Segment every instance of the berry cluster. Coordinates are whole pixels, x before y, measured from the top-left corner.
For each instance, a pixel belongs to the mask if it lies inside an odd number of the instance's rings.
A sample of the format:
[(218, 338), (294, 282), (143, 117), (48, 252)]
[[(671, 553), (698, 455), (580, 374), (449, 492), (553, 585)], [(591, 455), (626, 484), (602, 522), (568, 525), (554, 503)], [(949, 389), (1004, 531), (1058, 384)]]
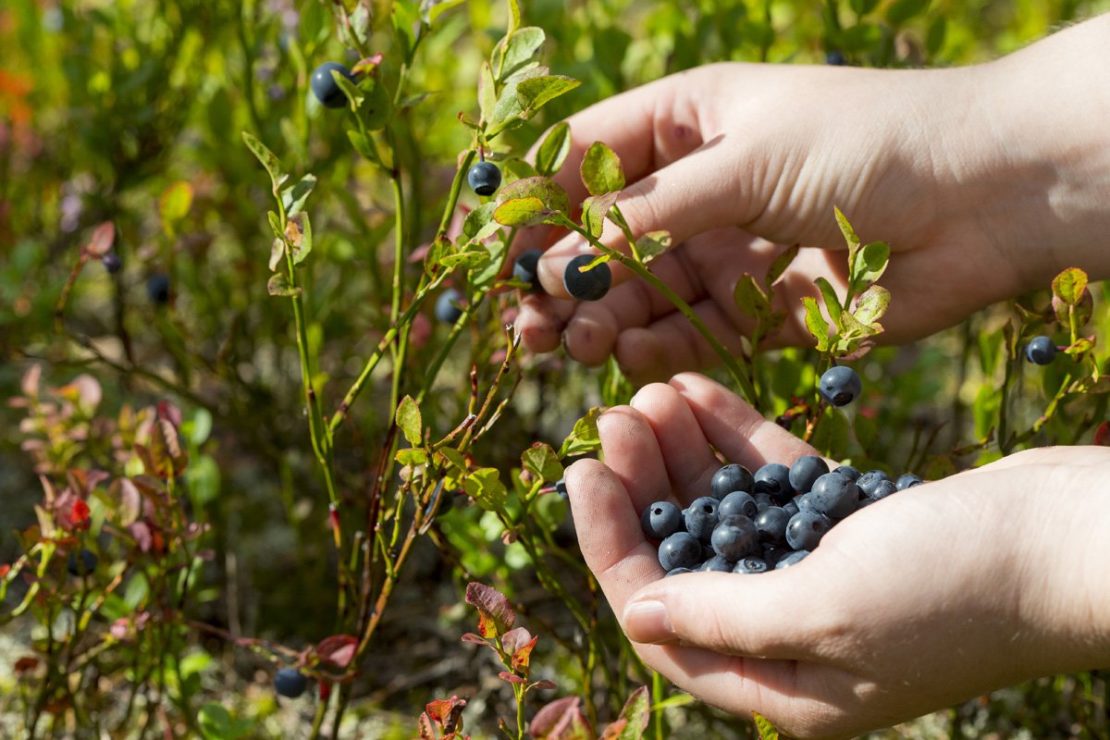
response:
[(831, 471), (824, 459), (814, 456), (802, 456), (791, 466), (768, 462), (753, 473), (740, 464), (728, 464), (716, 471), (711, 482), (711, 495), (697, 498), (684, 511), (670, 501), (656, 501), (643, 512), (641, 521), (644, 533), (658, 544), (658, 560), (668, 576), (695, 571), (758, 573), (790, 567), (805, 558), (835, 524), (857, 510), (898, 491), (923, 483), (916, 475), (906, 474), (893, 481), (879, 469), (863, 473), (845, 464)]

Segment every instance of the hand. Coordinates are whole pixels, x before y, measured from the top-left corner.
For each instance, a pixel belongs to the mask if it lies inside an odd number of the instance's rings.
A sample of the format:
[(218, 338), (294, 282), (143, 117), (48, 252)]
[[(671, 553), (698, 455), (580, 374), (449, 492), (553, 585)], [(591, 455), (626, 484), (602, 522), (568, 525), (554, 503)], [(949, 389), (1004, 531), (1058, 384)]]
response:
[(698, 573), (663, 579), (655, 548), (641, 533), (638, 514), (653, 501), (670, 498), (683, 505), (708, 491), (711, 475), (720, 465), (709, 446), (753, 469), (768, 461), (788, 462), (813, 450), (712, 381), (689, 373), (639, 391), (631, 406), (611, 409), (598, 420), (606, 464), (589, 459), (572, 465), (566, 478), (582, 553), (644, 662), (696, 696), (736, 714), (758, 711), (791, 736), (840, 736), (889, 725), (1031, 677), (1110, 665), (1110, 551), (1105, 534), (1110, 524), (1110, 508), (1105, 505), (1110, 452), (1104, 448), (1054, 448), (1018, 454), (983, 468), (903, 491), (856, 513), (834, 528), (806, 560), (790, 569), (757, 575)]
[[(810, 344), (799, 297), (814, 294), (813, 278), (824, 275), (844, 295), (845, 257), (832, 209), (839, 205), (865, 241), (886, 240), (896, 252), (882, 284), (894, 293), (882, 340), (901, 343), (955, 324), (980, 307), (1047, 283), (1067, 263), (1106, 273), (1108, 220), (1103, 182), (1110, 181), (1110, 168), (1091, 154), (1110, 146), (1093, 90), (1053, 89), (1058, 79), (1073, 79), (1079, 67), (1092, 64), (1088, 47), (1104, 57), (1109, 15), (1064, 32), (1000, 63), (959, 69), (898, 71), (786, 65), (717, 64), (681, 73), (604, 101), (571, 118), (572, 152), (557, 178), (577, 203), (585, 194), (577, 174), (583, 153), (592, 141), (603, 140), (620, 155), (630, 183), (618, 202), (634, 233), (669, 229), (677, 246), (653, 263), (652, 270), (693, 307), (728, 349), (737, 351), (752, 322), (733, 305), (733, 287), (745, 272), (761, 279), (774, 257), (791, 244), (804, 246), (779, 287), (776, 298), (788, 321), (770, 344)], [(613, 354), (633, 381), (642, 382), (715, 363), (717, 356), (665, 299), (615, 265), (612, 292), (596, 304), (570, 302), (561, 282), (570, 257), (593, 250), (574, 234), (555, 243), (540, 262), (539, 276), (548, 295), (524, 298), (518, 322), (526, 347), (549, 352), (563, 342), (570, 356), (590, 366)], [(623, 238), (611, 225), (601, 239), (610, 246), (626, 249)], [(1049, 97), (1031, 106), (1029, 89)]]

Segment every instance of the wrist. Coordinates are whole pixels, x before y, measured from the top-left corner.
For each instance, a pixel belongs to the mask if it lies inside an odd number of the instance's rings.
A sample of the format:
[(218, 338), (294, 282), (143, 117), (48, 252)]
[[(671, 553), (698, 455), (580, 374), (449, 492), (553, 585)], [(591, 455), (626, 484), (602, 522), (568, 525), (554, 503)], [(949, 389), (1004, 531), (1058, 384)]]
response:
[(985, 207), (1003, 217), (991, 220), (1002, 229), (999, 238), (1007, 240), (1026, 289), (1045, 287), (1047, 279), (1068, 266), (1082, 267), (1095, 279), (1110, 279), (1110, 137), (1110, 29), (1110, 13), (1058, 33), (1002, 60), (973, 68), (979, 95), (976, 128), (988, 133), (988, 142), (981, 152), (999, 187), (1000, 197)]

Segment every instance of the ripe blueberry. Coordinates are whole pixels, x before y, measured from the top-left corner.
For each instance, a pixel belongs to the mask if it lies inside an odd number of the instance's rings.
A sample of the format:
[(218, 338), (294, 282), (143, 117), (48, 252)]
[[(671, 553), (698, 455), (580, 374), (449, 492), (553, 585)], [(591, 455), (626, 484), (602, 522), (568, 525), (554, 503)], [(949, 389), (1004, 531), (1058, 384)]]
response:
[(698, 570), (704, 572), (733, 572), (733, 563), (720, 555), (716, 555), (705, 561), (699, 566)]
[(790, 484), (799, 493), (805, 493), (809, 492), (817, 478), (829, 472), (828, 466), (824, 459), (816, 456), (809, 455), (798, 458), (790, 468), (789, 477)]
[(849, 404), (860, 394), (862, 387), (861, 381), (857, 373), (852, 368), (841, 365), (829, 368), (821, 377), (818, 385), (818, 389), (823, 398), (831, 404), (839, 407)]
[(887, 476), (882, 470), (871, 470), (862, 474), (856, 481), (858, 487), (863, 494), (869, 498), (876, 498), (874, 493), (879, 485), (882, 481), (890, 481)]
[(782, 508), (778, 507), (771, 507), (760, 513), (754, 521), (762, 541), (779, 544), (785, 541), (786, 528), (792, 515)]
[(155, 273), (148, 278), (146, 285), (148, 296), (151, 301), (158, 305), (164, 305), (168, 303), (170, 298), (170, 279), (165, 273)]
[(435, 314), (437, 319), (444, 323), (453, 324), (463, 315), (463, 310), (460, 304), (463, 300), (462, 294), (457, 290), (453, 288), (449, 288), (438, 296), (435, 306)]
[(94, 572), (98, 564), (98, 558), (94, 553), (86, 549), (83, 549), (78, 552), (71, 552), (68, 557), (67, 562), (67, 570), (70, 575), (77, 577), (89, 575)]
[(467, 174), (468, 184), (475, 193), (481, 196), (489, 196), (494, 194), (500, 186), (502, 178), (501, 171), (493, 162), (482, 161), (472, 165)]
[(842, 519), (855, 511), (860, 496), (857, 484), (845, 476), (835, 472), (823, 475), (816, 480), (810, 494), (815, 510), (834, 519)]
[(770, 568), (773, 568), (781, 558), (793, 551), (787, 545), (769, 544), (765, 544), (762, 549), (762, 558)]
[(811, 511), (801, 511), (790, 519), (786, 529), (786, 539), (791, 548), (798, 550), (813, 550), (832, 526), (832, 522), (822, 514)]
[(898, 490), (895, 483), (889, 480), (885, 479), (880, 481), (873, 487), (865, 500), (872, 501), (876, 501), (886, 497), (894, 493)]
[(712, 497), (700, 497), (692, 502), (687, 509), (683, 512), (686, 530), (690, 534), (702, 542), (709, 543), (714, 528), (718, 525), (718, 500)]
[(762, 493), (757, 493), (752, 496), (757, 505), (757, 513), (766, 510), (766, 509), (777, 505), (774, 499), (770, 494)]
[(541, 255), (541, 250), (533, 249), (520, 254), (514, 262), (512, 274), (514, 279), (525, 283), (531, 286), (527, 289), (532, 292), (537, 292), (542, 291), (542, 287), (539, 281), (537, 269), (539, 259)]
[(752, 556), (743, 558), (736, 563), (732, 572), (736, 573), (747, 574), (763, 573), (769, 570), (768, 563), (761, 558)]
[(313, 72), (310, 81), (310, 86), (314, 95), (320, 103), (329, 108), (342, 108), (347, 104), (348, 99), (333, 77), (332, 72), (336, 71), (353, 83), (355, 79), (351, 73), (344, 65), (334, 62), (325, 62), (317, 67)]
[(837, 50), (831, 50), (826, 53), (826, 64), (833, 66), (844, 66), (847, 62), (843, 53)]
[(791, 516), (798, 513), (800, 510), (798, 504), (793, 500), (783, 504), (781, 508), (785, 511)]
[(279, 695), (293, 699), (297, 698), (303, 694), (307, 688), (308, 684), (307, 677), (294, 668), (282, 668), (275, 673), (274, 682), (275, 690)]
[(752, 473), (742, 465), (736, 464), (727, 464), (716, 471), (711, 481), (712, 495), (719, 499), (723, 499), (728, 494), (734, 491), (741, 491), (750, 493), (753, 491), (754, 479)]
[(898, 478), (895, 482), (895, 486), (898, 491), (901, 491), (911, 487), (924, 484), (923, 483), (922, 479), (917, 475), (910, 473), (905, 473)]
[(117, 274), (122, 268), (122, 260), (118, 253), (113, 251), (109, 251), (101, 257), (101, 262), (109, 274)]
[(694, 536), (687, 532), (676, 532), (663, 540), (659, 547), (658, 554), (658, 560), (663, 569), (668, 572), (678, 568), (696, 568), (702, 561), (702, 545)]
[(688, 573), (695, 572), (689, 568), (685, 567), (678, 567), (668, 571), (664, 577), (668, 577)]
[(812, 497), (810, 493), (797, 495), (791, 502), (798, 511), (809, 511), (814, 512), (816, 511), (812, 501)]
[(557, 494), (561, 497), (565, 499), (568, 497), (568, 492), (566, 484), (565, 479), (559, 479), (555, 484), (555, 490)]
[(1049, 337), (1041, 335), (1035, 337), (1026, 345), (1025, 354), (1027, 361), (1039, 365), (1047, 365), (1052, 362), (1057, 352), (1057, 347)]
[(790, 470), (787, 466), (779, 463), (768, 463), (759, 468), (753, 476), (754, 492), (759, 493), (766, 493), (772, 496), (778, 504), (782, 504), (790, 500), (796, 492), (790, 482), (789, 474)]
[(757, 516), (759, 510), (757, 502), (751, 495), (743, 491), (737, 490), (726, 495), (720, 502), (718, 508), (718, 518), (723, 519), (730, 516), (741, 515), (753, 519)]
[(649, 538), (662, 540), (680, 530), (684, 526), (683, 515), (679, 507), (668, 501), (660, 501), (651, 504), (643, 513), (641, 520), (643, 531)]
[(795, 565), (800, 562), (809, 555), (809, 552), (804, 550), (800, 550), (791, 553), (779, 559), (775, 566), (776, 570), (788, 568)]
[(575, 257), (568, 263), (564, 272), (563, 280), (566, 291), (575, 299), (587, 301), (593, 301), (598, 300), (605, 296), (611, 286), (612, 278), (611, 269), (607, 263), (602, 263), (583, 273), (580, 269), (589, 264), (595, 259), (595, 255), (583, 254)]
[(842, 465), (831, 471), (843, 475), (853, 481), (857, 481), (861, 475), (860, 471), (852, 466), (848, 465)]
[(735, 562), (740, 559), (755, 552), (760, 552), (758, 541), (758, 532), (753, 522), (745, 517), (733, 517), (718, 525), (713, 531), (711, 537), (711, 543), (715, 553), (731, 562)]

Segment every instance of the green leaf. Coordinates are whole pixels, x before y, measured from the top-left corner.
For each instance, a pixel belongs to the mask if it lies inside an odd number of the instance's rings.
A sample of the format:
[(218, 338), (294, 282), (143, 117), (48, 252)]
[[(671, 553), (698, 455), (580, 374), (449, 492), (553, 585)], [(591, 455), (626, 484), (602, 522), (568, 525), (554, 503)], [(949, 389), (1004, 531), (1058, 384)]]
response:
[(395, 456), (395, 460), (399, 465), (414, 467), (426, 464), (427, 460), (427, 454), (422, 448), (410, 448), (399, 449)]
[(522, 105), (521, 118), (528, 119), (550, 101), (579, 87), (580, 81), (561, 75), (545, 75), (521, 80), (517, 85), (517, 92)]
[(289, 176), (282, 172), (280, 161), (259, 139), (249, 132), (243, 131), (242, 136), (245, 143), (267, 172), (271, 178), (273, 192), (276, 194)]
[(930, 57), (934, 57), (939, 54), (945, 43), (947, 32), (947, 19), (942, 15), (937, 14), (930, 24), (926, 36), (926, 42), (925, 44), (927, 53)]
[(1052, 293), (1067, 305), (1076, 306), (1083, 300), (1088, 281), (1088, 276), (1082, 269), (1072, 267), (1064, 270), (1055, 277), (1052, 282)]
[(464, 488), (467, 494), (483, 509), (487, 511), (503, 512), (507, 498), (507, 491), (499, 476), (498, 471), (494, 468), (480, 468), (471, 472), (464, 481)]
[(132, 611), (136, 610), (146, 602), (150, 593), (150, 588), (146, 576), (140, 571), (132, 574), (128, 581), (123, 595), (123, 599), (128, 608)]
[(771, 722), (757, 712), (753, 712), (753, 718), (760, 740), (779, 740), (779, 733)]
[(625, 185), (625, 179), (619, 158), (614, 151), (601, 141), (592, 143), (584, 155), (580, 170), (582, 181), (591, 195), (600, 195), (622, 190)]
[(477, 249), (469, 249), (444, 256), (438, 260), (439, 266), (446, 270), (453, 270), (461, 266), (468, 270), (474, 268), (485, 266), (489, 261), (489, 254), (484, 250), (479, 248)]
[(509, 200), (499, 204), (493, 215), (495, 221), (499, 224), (512, 227), (519, 226), (530, 226), (542, 223), (554, 213), (545, 207), (543, 201), (536, 197), (526, 197)]
[(564, 189), (558, 184), (549, 178), (536, 176), (527, 178), (518, 179), (502, 187), (497, 196), (496, 202), (500, 204), (514, 199), (534, 197), (540, 200), (546, 209), (565, 214), (570, 210), (569, 197)]
[(857, 298), (853, 316), (856, 320), (865, 325), (873, 325), (886, 313), (892, 296), (889, 291), (878, 285), (873, 285)]
[(563, 121), (553, 127), (547, 134), (541, 143), (536, 153), (535, 164), (536, 170), (539, 175), (548, 176), (555, 174), (561, 167), (569, 153), (571, 145), (571, 134), (569, 124)]
[(169, 235), (173, 234), (176, 223), (185, 218), (191, 207), (193, 200), (193, 188), (187, 181), (177, 181), (164, 190), (159, 200), (159, 208), (164, 230)]
[(597, 425), (597, 421), (602, 409), (593, 406), (584, 416), (577, 420), (571, 432), (564, 441), (559, 452), (560, 457), (576, 456), (591, 453), (600, 449), (600, 440)]
[(800, 245), (795, 244), (776, 257), (768, 270), (765, 280), (765, 286), (769, 289), (782, 276), (792, 263), (797, 256), (800, 250)]
[(286, 239), (290, 244), (294, 265), (298, 265), (304, 261), (313, 250), (313, 234), (310, 219), (307, 212), (302, 212), (295, 218), (287, 222)]
[(466, 0), (426, 0), (421, 5), (421, 10), (424, 22), (430, 26), (434, 25), (440, 16), (447, 11), (462, 4)]
[(483, 62), (479, 72), (478, 91), (478, 98), (481, 120), (487, 122), (491, 119), (497, 104), (497, 96), (496, 85), (489, 62)]
[(646, 686), (642, 686), (633, 691), (626, 701), (618, 717), (618, 722), (623, 719), (626, 723), (617, 736), (615, 740), (641, 740), (648, 726), (651, 712), (650, 697)]
[(815, 299), (811, 297), (804, 297), (802, 301), (805, 309), (805, 323), (807, 328), (817, 341), (817, 349), (821, 352), (829, 351), (830, 343), (829, 327)]
[(607, 215), (616, 201), (619, 193), (614, 192), (601, 195), (587, 197), (582, 204), (582, 227), (594, 237), (598, 237), (602, 234)]
[(270, 226), (271, 230), (275, 237), (280, 238), (284, 238), (284, 232), (281, 223), (280, 216), (274, 211), (268, 211), (267, 214), (268, 222)]
[(487, 135), (492, 136), (515, 123), (519, 123), (524, 110), (525, 104), (519, 92), (519, 86), (522, 80), (515, 80), (507, 83), (503, 88), (499, 96), (488, 121)]
[(862, 247), (857, 254), (851, 275), (851, 280), (854, 288), (853, 294), (861, 288), (877, 281), (886, 270), (890, 256), (890, 246), (883, 242), (873, 242)]
[(770, 314), (771, 307), (769, 298), (751, 275), (745, 272), (735, 286), (733, 293), (733, 300), (738, 309), (745, 314), (759, 320), (767, 318)]
[(463, 226), (463, 235), (472, 241), (480, 241), (497, 231), (500, 225), (492, 219), (497, 206), (496, 202), (490, 201), (483, 204), (466, 215)]
[(540, 27), (522, 27), (507, 37), (507, 44), (500, 72), (499, 79), (504, 80), (531, 62), (545, 41), (545, 33)]
[(479, 264), (469, 267), (467, 281), (476, 290), (481, 291), (492, 285), (498, 276), (501, 267), (504, 262), (504, 256), (507, 250), (507, 246), (503, 240), (495, 240), (481, 245), (488, 258), (484, 264)]
[(672, 244), (672, 238), (670, 232), (665, 230), (656, 230), (644, 234), (637, 238), (635, 245), (636, 251), (642, 263), (646, 265), (660, 255), (669, 250)]
[(278, 272), (271, 276), (267, 284), (267, 291), (269, 295), (276, 297), (288, 297), (290, 298), (298, 296), (303, 292), (301, 287), (292, 287), (287, 276), (284, 272)]
[(827, 314), (832, 321), (833, 325), (843, 331), (842, 308), (835, 290), (828, 281), (822, 277), (818, 277), (814, 281), (820, 292)]
[(850, 271), (854, 269), (856, 254), (860, 246), (861, 242), (851, 225), (843, 213), (838, 207), (834, 207), (835, 217), (842, 234), (848, 247), (848, 261)]
[(211, 702), (202, 706), (197, 715), (198, 724), (205, 740), (230, 740), (235, 737), (232, 733), (232, 721), (231, 716), (227, 709), (218, 703)]
[(353, 112), (357, 112), (365, 100), (366, 96), (356, 83), (351, 81), (348, 77), (337, 70), (333, 69), (331, 75), (348, 100), (350, 107)]
[(410, 445), (417, 446), (421, 444), (422, 438), (422, 420), (420, 408), (415, 400), (410, 396), (406, 395), (398, 405), (396, 413), (396, 421), (399, 428)]
[(304, 205), (316, 185), (317, 179), (313, 174), (306, 174), (294, 185), (282, 191), (282, 201), (286, 211), (287, 217), (292, 217), (303, 211)]
[(545, 443), (535, 442), (522, 455), (522, 466), (535, 476), (544, 481), (556, 481), (563, 477), (563, 467), (555, 450)]
[(509, 23), (507, 31), (507, 35), (512, 35), (520, 27), (521, 19), (521, 10), (518, 0), (507, 0), (507, 4)]
[(354, 149), (362, 156), (372, 162), (377, 162), (378, 158), (370, 139), (360, 131), (351, 129), (347, 131), (348, 138)]
[(897, 26), (902, 24), (925, 11), (929, 4), (929, 0), (896, 0), (888, 9), (886, 14), (888, 22), (892, 25)]

